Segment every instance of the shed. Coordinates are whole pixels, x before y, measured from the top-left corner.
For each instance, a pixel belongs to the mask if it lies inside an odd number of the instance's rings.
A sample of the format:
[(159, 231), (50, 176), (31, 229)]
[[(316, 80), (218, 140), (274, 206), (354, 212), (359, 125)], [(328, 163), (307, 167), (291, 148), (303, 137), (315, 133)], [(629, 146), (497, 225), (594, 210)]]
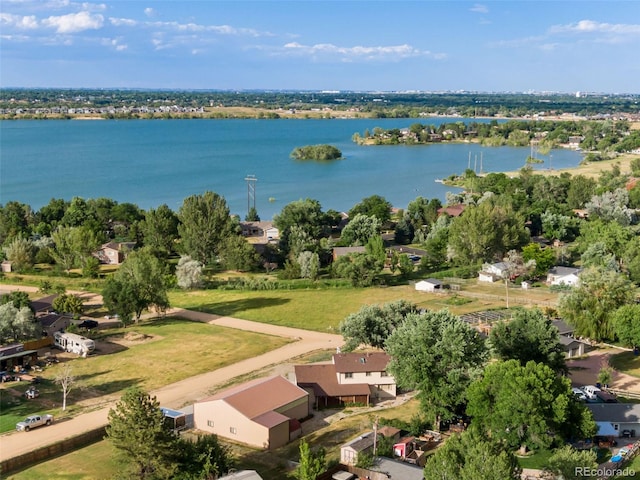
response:
[(179, 431), (187, 428), (186, 421), (186, 413), (179, 411), (163, 407), (160, 408), (164, 416), (165, 422), (173, 431)]
[(438, 291), (442, 289), (442, 282), (436, 279), (431, 278), (423, 280), (416, 282), (415, 286), (415, 290), (418, 291), (429, 292), (433, 292)]
[(11, 273), (12, 271), (12, 262), (7, 260), (0, 262), (0, 271), (3, 273)]

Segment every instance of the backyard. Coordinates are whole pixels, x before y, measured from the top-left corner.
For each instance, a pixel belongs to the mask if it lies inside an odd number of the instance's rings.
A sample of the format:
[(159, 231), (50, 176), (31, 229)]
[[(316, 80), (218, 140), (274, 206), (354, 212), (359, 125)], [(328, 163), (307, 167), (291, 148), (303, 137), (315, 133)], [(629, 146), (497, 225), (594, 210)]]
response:
[(0, 418), (0, 433), (15, 428), (15, 423), (29, 414), (47, 412), (59, 417), (62, 398), (59, 387), (53, 381), (63, 365), (68, 362), (79, 384), (69, 394), (67, 415), (74, 414), (79, 410), (112, 399), (128, 387), (136, 385), (148, 391), (203, 373), (215, 370), (261, 354), (284, 345), (290, 341), (284, 338), (216, 326), (171, 317), (147, 321), (126, 329), (113, 329), (102, 331), (96, 338), (96, 354), (85, 359), (55, 350), (51, 350), (61, 362), (44, 369), (39, 375), (43, 379), (38, 387), (41, 393), (39, 398), (27, 401), (23, 394), (28, 386), (25, 381), (1, 384), (2, 414)]

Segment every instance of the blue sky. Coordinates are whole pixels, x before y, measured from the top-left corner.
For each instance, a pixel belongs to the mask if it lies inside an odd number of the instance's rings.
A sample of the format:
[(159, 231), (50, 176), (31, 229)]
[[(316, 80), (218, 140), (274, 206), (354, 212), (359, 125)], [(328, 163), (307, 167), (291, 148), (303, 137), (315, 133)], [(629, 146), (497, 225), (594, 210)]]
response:
[(640, 1), (495, 1), (489, 2), (439, 1), (249, 1), (117, 0), (76, 2), (71, 0), (0, 0), (0, 87), (108, 87), (129, 88), (350, 90), (383, 91), (409, 90), (440, 91), (446, 90), (640, 93)]

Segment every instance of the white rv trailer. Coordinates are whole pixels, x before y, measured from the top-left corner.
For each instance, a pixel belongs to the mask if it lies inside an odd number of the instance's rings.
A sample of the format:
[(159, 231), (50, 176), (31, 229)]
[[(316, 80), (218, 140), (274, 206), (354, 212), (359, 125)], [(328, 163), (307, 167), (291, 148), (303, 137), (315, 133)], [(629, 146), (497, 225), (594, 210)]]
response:
[(95, 344), (93, 340), (87, 338), (77, 334), (58, 331), (54, 333), (54, 345), (62, 350), (84, 356), (86, 356), (95, 349)]

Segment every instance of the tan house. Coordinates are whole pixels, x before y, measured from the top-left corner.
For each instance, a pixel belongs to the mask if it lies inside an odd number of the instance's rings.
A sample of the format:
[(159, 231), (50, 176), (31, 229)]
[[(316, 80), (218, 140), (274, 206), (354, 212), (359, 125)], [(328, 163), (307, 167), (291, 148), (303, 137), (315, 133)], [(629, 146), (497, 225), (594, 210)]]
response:
[(311, 407), (316, 408), (354, 403), (368, 404), (376, 400), (392, 399), (396, 397), (396, 383), (394, 377), (386, 373), (386, 369), (390, 358), (385, 352), (369, 352), (365, 353), (346, 353), (334, 354), (331, 363), (323, 363), (304, 365), (298, 365), (294, 367), (297, 385), (309, 392), (309, 399)]
[(109, 242), (99, 247), (101, 248), (92, 254), (103, 264), (114, 265), (120, 265), (124, 260), (127, 252), (131, 251), (136, 246), (136, 242)]
[(194, 404), (194, 424), (197, 429), (224, 437), (228, 439), (261, 448), (272, 449), (282, 446), (301, 434), (300, 420), (309, 415), (308, 393), (279, 375), (254, 380), (223, 391)]
[(268, 221), (256, 221), (254, 222), (240, 222), (242, 235), (260, 243), (268, 243), (279, 239), (279, 232), (278, 228), (274, 226), (272, 222)]

